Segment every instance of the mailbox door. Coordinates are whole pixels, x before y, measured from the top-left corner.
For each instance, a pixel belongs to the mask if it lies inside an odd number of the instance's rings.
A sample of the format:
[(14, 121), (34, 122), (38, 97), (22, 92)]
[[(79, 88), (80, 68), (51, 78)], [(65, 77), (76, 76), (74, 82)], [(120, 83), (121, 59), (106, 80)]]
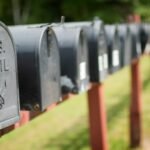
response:
[(18, 85), (17, 75), (16, 58), (16, 54), (14, 44), (12, 40), (11, 36), (7, 28), (1, 22), (0, 24), (0, 129), (1, 129), (10, 125), (16, 122), (19, 118), (19, 105), (18, 98), (19, 100)]
[(113, 73), (120, 69), (120, 52), (121, 44), (119, 38), (118, 31), (116, 27), (117, 26), (107, 25), (106, 24), (105, 28), (107, 39), (108, 56), (109, 66), (109, 72), (112, 73)]
[(94, 19), (93, 21), (81, 22), (75, 22), (65, 23), (65, 26), (68, 27), (80, 27), (84, 28), (84, 30), (86, 34), (88, 42), (88, 53), (89, 65), (90, 81), (93, 82), (101, 82), (106, 78), (108, 71), (108, 57), (107, 50), (106, 37), (102, 21), (98, 19)]
[(60, 58), (61, 77), (61, 84), (62, 94), (66, 94), (70, 92), (76, 93), (78, 90), (78, 86), (76, 82), (77, 76), (77, 56), (76, 43), (75, 33), (73, 30), (57, 25), (52, 27), (56, 35), (56, 36), (58, 43)]
[(125, 65), (129, 65), (131, 62), (131, 55), (132, 45), (131, 34), (127, 25), (126, 24), (122, 24), (118, 26), (119, 37), (121, 42), (121, 51), (120, 55), (121, 61), (121, 66), (124, 67)]
[(99, 52), (98, 55), (99, 53), (98, 58), (98, 62), (99, 68), (98, 66), (99, 74), (99, 82), (103, 82), (106, 78), (108, 73), (108, 55), (107, 46), (106, 39), (106, 35), (103, 24), (101, 24), (99, 35), (98, 40), (99, 49), (98, 52)]
[(120, 69), (120, 43), (119, 38), (117, 33), (114, 38), (114, 40), (112, 44), (113, 44), (112, 59), (112, 63), (113, 69), (112, 67), (112, 72), (115, 72)]
[(22, 109), (40, 111), (38, 110), (43, 110), (51, 104), (55, 102), (60, 100), (60, 76), (59, 71), (60, 73), (59, 62), (59, 54), (56, 40), (55, 36), (53, 32), (49, 33), (49, 27), (47, 26), (31, 25), (30, 26), (26, 26), (12, 27), (10, 28), (14, 38), (17, 46), (18, 63), (19, 77), (20, 95), (21, 107)]
[(140, 36), (141, 48), (143, 54), (145, 51), (146, 46), (148, 42), (148, 37), (149, 35), (147, 31), (148, 31), (146, 26), (143, 25), (145, 24), (141, 24), (139, 27), (140, 32), (139, 30), (140, 34), (139, 32), (140, 35), (138, 36)]
[(62, 25), (53, 26), (58, 42), (60, 55), (61, 71), (61, 79), (62, 93), (65, 94), (70, 93), (68, 92), (77, 93), (86, 89), (85, 87), (88, 79), (88, 77), (87, 73), (88, 69), (87, 64), (88, 66), (87, 59), (87, 52), (84, 50), (87, 50), (83, 44), (85, 44), (85, 39), (81, 32), (81, 28), (75, 27), (77, 28), (70, 27), (66, 27), (64, 23), (64, 25), (60, 26)]
[(119, 37), (121, 44), (121, 51), (120, 55), (121, 59), (121, 63), (120, 61), (122, 68), (124, 65), (124, 60), (125, 54), (126, 48), (125, 50), (126, 46), (125, 43), (126, 45), (126, 40), (125, 42), (126, 38), (126, 32), (124, 28), (122, 27), (120, 27), (119, 30)]
[(79, 91), (82, 92), (83, 90), (83, 92), (87, 90), (88, 89), (89, 81), (89, 69), (88, 54), (87, 41), (86, 36), (84, 32), (85, 31), (81, 31), (79, 35), (79, 48), (77, 48), (78, 58), (77, 58), (79, 63), (78, 66), (79, 66), (78, 71), (78, 81), (76, 82), (79, 82)]
[[(98, 63), (98, 39), (99, 29), (95, 28), (95, 23), (94, 21), (92, 25), (92, 22), (88, 21), (89, 22), (74, 22), (64, 23), (65, 27), (70, 28), (82, 28), (84, 30), (85, 34), (83, 40), (86, 36), (87, 40), (87, 44), (88, 44), (85, 49), (86, 49), (85, 51), (89, 50), (88, 51), (88, 52), (85, 52), (81, 55), (79, 52), (80, 56), (79, 54), (78, 58), (82, 56), (83, 57), (82, 55), (84, 55), (84, 57), (86, 57), (86, 53), (88, 54), (88, 61), (85, 62), (88, 62), (88, 65), (82, 62), (81, 64), (81, 68), (83, 68), (78, 70), (85, 70), (80, 73), (83, 74), (88, 77), (88, 74), (89, 74), (91, 83), (92, 82), (99, 82), (99, 78)], [(79, 42), (80, 48), (81, 49), (86, 46), (81, 46), (82, 44), (86, 45), (86, 43), (84, 42)], [(88, 69), (87, 68), (86, 70), (87, 66), (89, 66)], [(90, 72), (87, 74), (86, 72)], [(82, 89), (83, 91), (83, 87), (82, 85)], [(83, 72), (85, 73), (82, 73)]]
[(132, 56), (131, 58), (132, 44), (132, 36), (130, 32), (128, 25), (126, 28), (126, 34), (125, 47), (124, 60), (124, 65), (127, 65), (131, 64)]
[(145, 32), (147, 35), (147, 42), (146, 43), (144, 52), (148, 54), (150, 54), (150, 25), (148, 24), (143, 24), (143, 29), (144, 27)]
[(101, 82), (106, 78), (108, 69), (108, 58), (106, 41), (106, 37), (102, 24), (99, 24), (98, 22), (99, 28), (92, 27), (88, 27), (86, 33), (87, 31), (88, 43), (89, 59), (90, 77), (90, 81), (93, 82)]
[(141, 54), (142, 50), (141, 52), (141, 46), (140, 39), (139, 34), (140, 36), (139, 32), (139, 28), (138, 30), (139, 26), (135, 24), (130, 24), (129, 27), (130, 31), (132, 35), (132, 50), (131, 54), (132, 56), (132, 60), (135, 59), (139, 58)]
[(43, 32), (43, 37), (41, 38), (39, 52), (39, 60), (40, 76), (41, 88), (42, 110), (51, 104), (60, 100), (61, 93), (60, 90), (60, 67), (59, 52), (57, 44), (58, 44), (54, 33), (52, 29), (48, 28), (50, 29), (45, 30), (44, 34)]

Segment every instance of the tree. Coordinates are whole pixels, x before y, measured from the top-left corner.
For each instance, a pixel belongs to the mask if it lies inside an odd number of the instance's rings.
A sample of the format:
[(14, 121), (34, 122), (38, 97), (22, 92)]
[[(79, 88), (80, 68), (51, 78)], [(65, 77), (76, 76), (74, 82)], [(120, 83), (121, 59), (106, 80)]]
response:
[(129, 14), (136, 13), (140, 15), (144, 21), (150, 21), (150, 11), (149, 13), (150, 1), (148, 0), (75, 0), (77, 1), (71, 0), (6, 0), (1, 0), (0, 3), (0, 16), (1, 20), (8, 24), (21, 24), (30, 23), (51, 22), (56, 22), (60, 21), (60, 17), (63, 15), (65, 16), (67, 21), (91, 20), (94, 16), (99, 16), (105, 22), (109, 23), (120, 22), (124, 21)]

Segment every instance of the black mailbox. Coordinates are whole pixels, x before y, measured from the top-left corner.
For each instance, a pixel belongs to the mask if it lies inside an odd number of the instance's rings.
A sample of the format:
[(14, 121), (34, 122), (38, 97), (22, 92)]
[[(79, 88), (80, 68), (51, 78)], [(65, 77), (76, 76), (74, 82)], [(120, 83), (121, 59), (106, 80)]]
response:
[(94, 19), (93, 21), (83, 22), (77, 22), (65, 23), (65, 26), (70, 27), (80, 27), (84, 28), (85, 33), (87, 38), (88, 44), (88, 51), (89, 65), (90, 81), (93, 82), (100, 82), (105, 81), (103, 80), (107, 77), (108, 69), (108, 56), (106, 40), (106, 36), (104, 28), (103, 23), (102, 21), (98, 19)]
[(64, 25), (59, 24), (57, 25), (53, 25), (52, 27), (56, 35), (58, 42), (60, 54), (61, 70), (61, 79), (62, 93), (65, 94), (69, 92), (74, 93), (78, 93), (87, 90), (89, 85), (89, 80), (88, 61), (87, 41), (87, 40), (83, 30), (80, 28), (70, 28), (64, 27)]
[(146, 52), (150, 50), (149, 46), (150, 38), (149, 40), (150, 32), (150, 28), (148, 24), (140, 24), (139, 31), (140, 29), (140, 37), (141, 47), (142, 53)]
[(0, 129), (4, 128), (13, 124), (17, 122), (19, 118), (19, 107), (20, 109), (19, 103), (19, 99), (18, 82), (17, 73), (16, 56), (16, 52), (15, 47), (13, 42), (12, 37), (7, 27), (2, 23), (0, 23), (0, 85), (1, 83), (0, 88)]
[(140, 34), (139, 25), (137, 24), (129, 24), (129, 28), (132, 38), (132, 49), (131, 54), (132, 60), (139, 58), (142, 52), (141, 49)]
[(105, 28), (107, 40), (108, 56), (109, 68), (109, 72), (112, 73), (113, 73), (120, 69), (121, 64), (120, 61), (120, 53), (121, 45), (118, 32), (117, 27), (116, 25), (105, 25)]
[(10, 27), (11, 32), (14, 38), (17, 49), (18, 68), (19, 76), (20, 97), (21, 107), (23, 109), (39, 111), (39, 110), (43, 110), (48, 106), (53, 103), (60, 100), (61, 93), (60, 86), (60, 67), (59, 52), (57, 42), (55, 35), (53, 31), (50, 27), (40, 25), (37, 25), (33, 26), (22, 26)]
[(127, 24), (121, 24), (119, 25), (118, 26), (118, 32), (121, 44), (120, 59), (121, 57), (120, 61), (121, 59), (121, 65), (122, 67), (130, 64), (132, 59), (131, 59), (132, 43), (132, 38), (129, 28)]

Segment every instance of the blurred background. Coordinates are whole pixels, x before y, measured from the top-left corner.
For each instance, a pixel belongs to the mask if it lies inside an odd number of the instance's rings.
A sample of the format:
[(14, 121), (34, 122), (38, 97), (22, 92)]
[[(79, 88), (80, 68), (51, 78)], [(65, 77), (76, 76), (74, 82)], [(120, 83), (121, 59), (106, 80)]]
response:
[(7, 24), (21, 24), (32, 23), (49, 22), (60, 21), (60, 16), (64, 15), (66, 17), (66, 21), (88, 20), (93, 18), (93, 16), (99, 16), (104, 22), (111, 23), (115, 22), (116, 23), (125, 21), (127, 16), (131, 14), (135, 13), (140, 15), (143, 21), (150, 21), (150, 10), (149, 12), (150, 5), (150, 1), (148, 0), (74, 0), (22, 0), (0, 0), (0, 19)]
[[(49, 112), (43, 114), (33, 120), (26, 125), (3, 136), (0, 140), (0, 150), (90, 150), (88, 116), (87, 97), (86, 92), (82, 94), (74, 97), (58, 106)], [(0, 0), (0, 20), (8, 25), (19, 24), (23, 24), (51, 22), (59, 22), (62, 15), (66, 17), (66, 21), (92, 20), (94, 16), (98, 16), (106, 23), (118, 23), (126, 21), (128, 15), (133, 14), (139, 14), (143, 22), (150, 22), (150, 0), (85, 0)], [(131, 97), (130, 92), (131, 82), (130, 67), (126, 67), (110, 77), (104, 82), (105, 94), (105, 103), (107, 114), (108, 138), (110, 150), (125, 150), (129, 149), (129, 115), (130, 101)], [(150, 76), (150, 56), (144, 56), (141, 60), (141, 72), (143, 85), (142, 90), (143, 94), (142, 99), (143, 100), (142, 109), (143, 147), (140, 149), (146, 150), (150, 150)]]

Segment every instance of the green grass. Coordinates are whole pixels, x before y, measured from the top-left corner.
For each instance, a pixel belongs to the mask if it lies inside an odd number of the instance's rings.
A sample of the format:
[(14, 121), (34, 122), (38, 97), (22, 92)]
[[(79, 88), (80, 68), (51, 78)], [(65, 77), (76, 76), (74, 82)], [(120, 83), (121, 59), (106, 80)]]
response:
[[(43, 114), (32, 121), (26, 125), (4, 136), (0, 140), (0, 150), (90, 150), (89, 138), (88, 125), (88, 111), (87, 107), (86, 94), (82, 94), (82, 95), (74, 97), (58, 106), (49, 112)], [(128, 67), (111, 76), (106, 80), (105, 85), (105, 93), (107, 116), (108, 134), (109, 148), (112, 150), (124, 150), (128, 149), (129, 143), (129, 131), (128, 118), (129, 114), (130, 94), (130, 71)], [(143, 122), (143, 139), (145, 147), (144, 150), (148, 150), (145, 148), (149, 147), (150, 137), (150, 74), (150, 57), (146, 56), (141, 60), (141, 70), (143, 85), (143, 112), (142, 116)]]

